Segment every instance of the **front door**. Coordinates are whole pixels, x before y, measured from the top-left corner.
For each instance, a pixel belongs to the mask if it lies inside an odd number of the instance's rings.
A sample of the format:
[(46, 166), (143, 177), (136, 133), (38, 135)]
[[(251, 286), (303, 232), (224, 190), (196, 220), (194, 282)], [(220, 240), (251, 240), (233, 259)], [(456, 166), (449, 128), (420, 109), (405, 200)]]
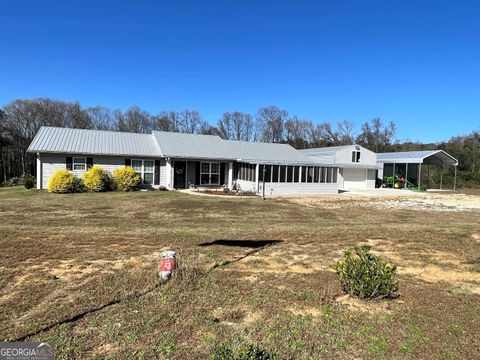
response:
[(175, 161), (174, 164), (174, 188), (185, 188), (186, 178), (186, 162), (184, 161)]

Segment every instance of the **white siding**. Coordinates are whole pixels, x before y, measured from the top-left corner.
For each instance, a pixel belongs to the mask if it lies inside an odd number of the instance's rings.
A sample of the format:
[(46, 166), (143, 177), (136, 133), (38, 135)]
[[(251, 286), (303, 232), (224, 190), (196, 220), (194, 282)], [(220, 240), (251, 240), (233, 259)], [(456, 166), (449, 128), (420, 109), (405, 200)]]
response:
[(351, 147), (343, 148), (335, 153), (335, 164), (350, 164), (348, 163), (355, 164), (359, 164), (359, 168), (362, 165), (368, 165), (373, 166), (377, 165), (377, 157), (375, 153), (365, 148), (360, 147), (360, 161), (357, 163), (352, 163), (352, 151), (357, 151), (354, 144)]
[[(48, 182), (51, 175), (57, 170), (66, 169), (66, 157), (72, 155), (52, 154), (41, 154), (42, 166), (42, 185), (45, 190), (48, 186)], [(93, 165), (98, 165), (107, 171), (112, 172), (116, 169), (125, 166), (125, 161), (126, 157), (102, 156), (85, 156), (93, 158)], [(160, 158), (160, 185), (166, 185), (165, 180), (165, 160)], [(85, 171), (71, 171), (81, 178)], [(84, 156), (76, 155), (72, 157), (84, 157)], [(158, 183), (153, 186), (158, 187)]]
[(372, 189), (376, 188), (375, 187), (376, 179), (376, 170), (372, 169), (369, 169), (367, 175), (367, 188)]
[[(268, 196), (295, 195), (307, 195), (330, 194), (338, 194), (338, 183), (265, 183), (265, 195)], [(263, 185), (264, 184), (260, 183), (259, 188), (259, 194), (262, 195), (263, 193)]]
[(343, 189), (354, 189), (367, 188), (367, 169), (361, 169), (343, 168)]
[(243, 191), (251, 191), (256, 192), (256, 183), (252, 181), (242, 180), (237, 179), (237, 180), (234, 181), (240, 188)]

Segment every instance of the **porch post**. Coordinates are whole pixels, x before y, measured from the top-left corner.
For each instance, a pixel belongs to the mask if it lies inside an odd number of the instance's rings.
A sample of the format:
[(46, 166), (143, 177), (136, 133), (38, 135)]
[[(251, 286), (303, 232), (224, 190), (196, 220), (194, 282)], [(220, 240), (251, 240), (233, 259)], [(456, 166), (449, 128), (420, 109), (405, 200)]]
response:
[(166, 186), (168, 189), (172, 189), (173, 186), (172, 181), (172, 169), (171, 160), (169, 157), (166, 161), (165, 176)]
[(37, 154), (36, 165), (36, 186), (38, 190), (41, 190), (43, 186), (42, 175), (42, 165), (41, 156), (38, 152)]
[(257, 195), (259, 191), (259, 164), (256, 164), (255, 173), (255, 183), (256, 185), (255, 184)]
[(228, 181), (227, 185), (230, 190), (232, 190), (233, 186), (233, 164), (234, 163), (230, 162), (228, 164)]

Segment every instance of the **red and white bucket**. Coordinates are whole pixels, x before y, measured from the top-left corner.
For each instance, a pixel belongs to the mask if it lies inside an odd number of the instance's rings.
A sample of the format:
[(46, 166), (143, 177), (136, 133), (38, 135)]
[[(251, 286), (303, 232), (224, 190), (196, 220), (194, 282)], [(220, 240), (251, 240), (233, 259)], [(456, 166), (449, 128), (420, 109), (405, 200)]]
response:
[(162, 280), (168, 280), (171, 276), (173, 270), (175, 269), (176, 265), (176, 255), (175, 251), (167, 251), (163, 252), (162, 257), (163, 257), (161, 262), (159, 275)]

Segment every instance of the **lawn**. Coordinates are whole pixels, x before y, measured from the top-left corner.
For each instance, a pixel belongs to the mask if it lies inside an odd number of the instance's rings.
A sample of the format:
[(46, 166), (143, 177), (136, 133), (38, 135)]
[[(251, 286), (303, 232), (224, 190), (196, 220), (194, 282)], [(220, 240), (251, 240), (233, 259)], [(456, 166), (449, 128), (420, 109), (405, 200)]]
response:
[[(57, 358), (119, 358), (207, 359), (214, 350), (226, 345), (235, 348), (249, 343), (276, 354), (279, 359), (354, 358), (468, 359), (480, 356), (480, 211), (438, 211), (385, 208), (373, 205), (378, 201), (330, 196), (309, 201), (294, 199), (234, 199), (188, 195), (177, 192), (144, 192), (58, 195), (14, 188), (0, 190), (0, 242), (2, 253), (0, 264), (0, 340), (51, 341), (57, 346)], [(375, 253), (390, 259), (399, 266), (400, 297), (392, 300), (362, 301), (345, 296), (330, 266), (357, 243), (369, 243)], [(166, 249), (177, 250), (179, 269), (171, 282), (159, 284), (157, 273), (161, 252)]]

